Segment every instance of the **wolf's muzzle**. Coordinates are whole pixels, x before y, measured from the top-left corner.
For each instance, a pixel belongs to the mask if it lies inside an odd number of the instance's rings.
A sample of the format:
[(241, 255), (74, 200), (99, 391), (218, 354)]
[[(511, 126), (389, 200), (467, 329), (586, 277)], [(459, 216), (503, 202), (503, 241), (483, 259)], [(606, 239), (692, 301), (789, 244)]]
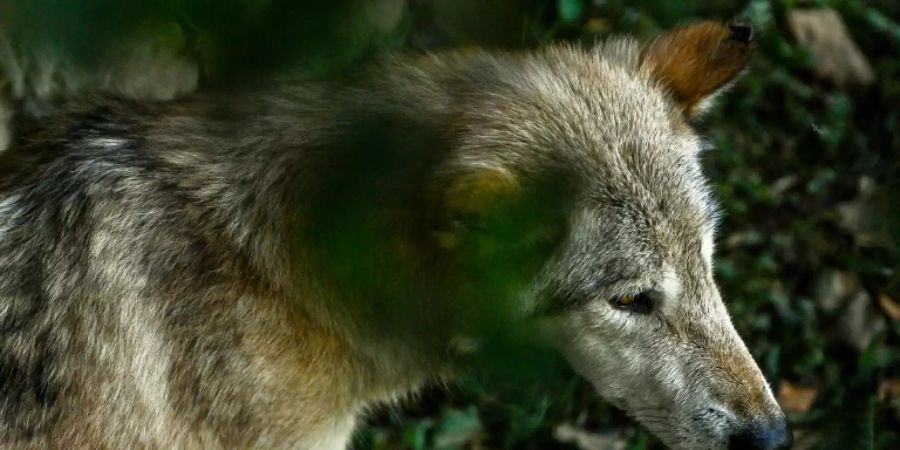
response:
[(730, 437), (728, 448), (730, 450), (785, 450), (790, 448), (793, 442), (792, 433), (784, 417), (779, 417), (774, 424), (770, 423), (760, 423), (738, 432)]

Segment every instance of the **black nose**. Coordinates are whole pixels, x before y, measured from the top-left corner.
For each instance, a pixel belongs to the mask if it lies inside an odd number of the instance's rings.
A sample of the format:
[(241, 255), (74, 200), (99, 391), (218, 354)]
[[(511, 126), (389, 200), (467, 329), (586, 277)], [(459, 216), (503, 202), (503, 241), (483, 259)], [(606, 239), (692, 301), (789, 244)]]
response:
[(753, 39), (753, 31), (751, 27), (747, 25), (738, 23), (733, 23), (728, 25), (730, 33), (730, 38), (745, 44), (749, 44)]
[(791, 448), (793, 442), (792, 433), (785, 419), (781, 417), (774, 424), (754, 425), (731, 436), (729, 440), (728, 450), (782, 450)]

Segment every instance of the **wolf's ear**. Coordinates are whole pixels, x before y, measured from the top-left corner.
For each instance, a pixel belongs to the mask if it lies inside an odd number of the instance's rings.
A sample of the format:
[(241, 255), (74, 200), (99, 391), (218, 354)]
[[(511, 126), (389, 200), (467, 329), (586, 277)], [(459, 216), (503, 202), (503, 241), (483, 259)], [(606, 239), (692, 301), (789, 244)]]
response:
[(708, 107), (711, 99), (744, 71), (750, 60), (753, 48), (753, 32), (749, 26), (741, 24), (725, 24), (709, 21), (689, 25), (669, 30), (643, 48), (640, 56), (642, 65), (668, 89), (685, 114), (689, 118), (696, 116)]

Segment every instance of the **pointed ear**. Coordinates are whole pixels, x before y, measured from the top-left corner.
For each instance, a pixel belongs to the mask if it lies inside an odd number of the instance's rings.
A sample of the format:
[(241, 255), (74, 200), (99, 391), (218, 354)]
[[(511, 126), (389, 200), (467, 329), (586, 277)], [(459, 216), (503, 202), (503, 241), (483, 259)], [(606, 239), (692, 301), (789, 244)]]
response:
[(640, 56), (642, 65), (667, 88), (688, 118), (696, 116), (708, 107), (710, 99), (726, 87), (745, 70), (751, 58), (753, 47), (753, 32), (749, 26), (740, 24), (724, 24), (716, 22), (701, 22), (667, 31), (643, 49)]

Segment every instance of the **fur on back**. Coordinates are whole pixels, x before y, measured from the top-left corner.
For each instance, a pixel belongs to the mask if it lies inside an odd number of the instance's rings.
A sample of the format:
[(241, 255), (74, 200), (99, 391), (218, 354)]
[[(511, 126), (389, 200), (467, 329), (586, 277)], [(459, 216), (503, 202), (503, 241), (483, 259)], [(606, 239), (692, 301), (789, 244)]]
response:
[[(482, 187), (508, 183), (513, 191), (558, 168), (576, 188), (562, 222), (570, 232), (534, 268), (510, 275), (530, 280), (514, 308), (518, 321), (538, 310), (580, 309), (598, 282), (638, 281), (669, 261), (673, 272), (689, 271), (701, 259), (674, 262), (675, 253), (700, 247), (700, 233), (711, 234), (713, 209), (695, 157), (700, 144), (675, 101), (642, 61), (639, 44), (625, 38), (588, 50), (559, 45), (526, 54), (468, 51), (388, 58), (329, 82), (283, 81), (243, 92), (207, 93), (160, 105), (110, 99), (87, 102), (49, 116), (46, 127), (0, 157), (0, 372), (10, 375), (0, 378), (0, 446), (13, 448), (239, 447), (344, 448), (358, 414), (374, 403), (397, 399), (452, 372), (447, 349), (467, 323), (470, 295), (478, 288), (457, 245), (457, 218), (446, 209), (483, 202)], [(709, 266), (683, 289), (707, 297), (721, 333), (689, 335), (690, 339), (733, 345), (742, 352), (733, 369), (758, 384), (761, 376), (732, 328), (719, 298), (705, 282)], [(501, 173), (483, 183), (482, 169)], [(611, 217), (632, 227), (611, 228)], [(699, 310), (682, 310), (691, 321)]]

